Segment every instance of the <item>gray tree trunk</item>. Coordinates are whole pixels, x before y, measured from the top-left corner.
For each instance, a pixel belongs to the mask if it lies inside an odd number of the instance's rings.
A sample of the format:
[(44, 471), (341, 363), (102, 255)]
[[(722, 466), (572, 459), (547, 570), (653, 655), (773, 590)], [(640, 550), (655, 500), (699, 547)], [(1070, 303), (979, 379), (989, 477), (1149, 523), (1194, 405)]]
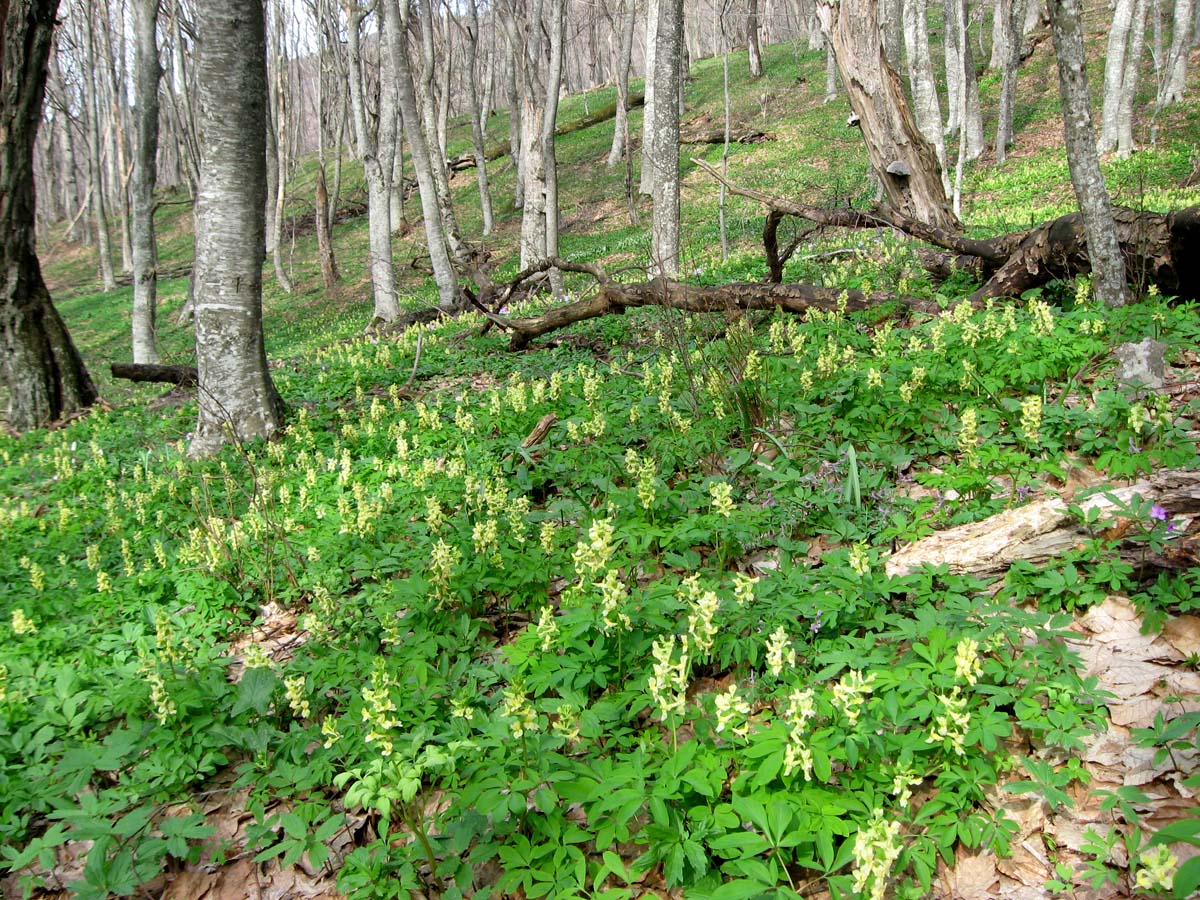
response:
[(959, 142), (967, 163), (981, 156), (985, 144), (977, 78), (974, 67), (974, 58), (969, 37), (967, 0), (944, 0), (945, 28), (945, 52), (949, 111), (948, 134), (958, 135), (961, 128), (966, 132)]
[(672, 277), (679, 271), (681, 245), (680, 236), (679, 99), (682, 92), (681, 68), (683, 17), (683, 0), (658, 0), (657, 43), (654, 82), (655, 104), (653, 126), (653, 149), (650, 163), (653, 169), (653, 214), (651, 234), (651, 273), (657, 276)]
[(1093, 276), (1093, 286), (1096, 297), (1109, 306), (1123, 305), (1128, 299), (1125, 266), (1120, 248), (1111, 204), (1099, 163), (1092, 122), (1081, 19), (1080, 0), (1050, 0), (1049, 7), (1058, 68), (1068, 160), (1072, 181), (1083, 218)]
[(1014, 122), (1022, 38), (1021, 32), (1028, 0), (1000, 0), (996, 15), (1001, 23), (1007, 23), (1007, 29), (1001, 29), (1004, 34), (1004, 49), (1007, 55), (1000, 63), (1001, 70), (1001, 86), (998, 115), (995, 150), (997, 164), (1004, 164), (1008, 149), (1014, 138)]
[(19, 432), (40, 426), (91, 405), (97, 399), (97, 391), (45, 287), (34, 245), (34, 217), (35, 203), (33, 165), (36, 136), (40, 124), (47, 70), (58, 0), (15, 0), (0, 3), (0, 122), (4, 122), (5, 138), (0, 144), (0, 372), (8, 391), (7, 425)]
[(262, 266), (265, 250), (265, 209), (267, 92), (263, 9), (261, 3), (241, 0), (209, 0), (197, 6), (199, 107), (201, 128), (204, 140), (196, 213), (201, 223), (197, 249), (200, 260), (195, 312), (199, 382), (199, 420), (188, 454), (198, 457), (213, 454), (227, 441), (270, 437), (282, 425), (283, 405), (268, 371), (263, 339), (261, 302)]
[(1125, 72), (1121, 82), (1117, 118), (1117, 135), (1116, 156), (1127, 159), (1135, 149), (1133, 133), (1134, 112), (1142, 58), (1144, 54), (1146, 22), (1148, 6), (1147, 0), (1136, 0), (1131, 28), (1129, 45), (1125, 58)]
[(287, 273), (283, 258), (282, 235), (284, 220), (288, 163), (288, 63), (283, 35), (282, 6), (276, 0), (272, 5), (272, 28), (268, 43), (268, 95), (271, 106), (267, 122), (269, 147), (273, 147), (274, 153), (269, 152), (267, 164), (275, 167), (274, 192), (268, 197), (267, 212), (267, 242), (271, 255), (277, 283), (285, 293), (293, 293), (293, 286)]
[(944, 173), (946, 169), (946, 152), (937, 87), (933, 72), (928, 33), (928, 0), (903, 0), (903, 19), (907, 64), (913, 100), (913, 111), (919, 130), (935, 151), (939, 166)]
[(1174, 9), (1171, 47), (1168, 55), (1165, 76), (1158, 100), (1159, 107), (1181, 102), (1185, 94), (1188, 58), (1191, 45), (1191, 39), (1195, 7), (1194, 0), (1175, 0)]
[(155, 324), (157, 300), (157, 260), (154, 221), (157, 153), (159, 136), (159, 112), (158, 87), (161, 74), (156, 38), (158, 0), (133, 0), (135, 66), (134, 79), (137, 142), (132, 179), (133, 308), (132, 317), (132, 354), (134, 363), (157, 363), (159, 359), (156, 344)]
[(763, 72), (760, 43), (759, 28), (758, 0), (748, 0), (747, 16), (746, 20), (749, 70), (752, 77), (757, 78), (762, 76)]
[(1098, 144), (1098, 153), (1105, 154), (1116, 148), (1118, 137), (1118, 119), (1123, 80), (1126, 74), (1125, 59), (1128, 49), (1135, 4), (1136, 0), (1116, 0), (1109, 32), (1105, 62), (1101, 132)]
[[(443, 226), (429, 149), (418, 109), (410, 59), (403, 26), (407, 21), (407, 6), (402, 16), (393, 0), (384, 0), (381, 5), (385, 42), (393, 60), (401, 118), (410, 150), (421, 203), (423, 223), (434, 276), (438, 289), (440, 307), (447, 312), (458, 310), (460, 300), (457, 276), (451, 261)], [(399, 0), (406, 5), (409, 0)]]
[(949, 207), (935, 150), (922, 135), (909, 108), (900, 79), (884, 57), (873, 0), (820, 0), (817, 8), (823, 29), (832, 47), (843, 84), (846, 88), (853, 111), (857, 114), (873, 169), (885, 191), (890, 205), (898, 211), (938, 227), (957, 231), (961, 226)]
[(478, 55), (479, 21), (476, 5), (479, 0), (467, 0), (468, 19), (466, 47), (466, 62), (473, 150), (476, 164), (476, 173), (481, 205), (483, 235), (490, 235), (495, 227), (488, 179), (484, 127), (486, 119), (481, 110), (477, 85), (479, 73)]
[(83, 24), (84, 32), (85, 64), (84, 92), (86, 100), (87, 137), (89, 156), (89, 172), (91, 180), (91, 212), (97, 237), (98, 267), (104, 291), (115, 291), (116, 285), (113, 267), (100, 138), (98, 91), (96, 79), (96, 61), (94, 45), (94, 33), (90, 21)]
[[(560, 92), (563, 78), (565, 41), (565, 0), (551, 0), (549, 11), (549, 58), (546, 77), (545, 110), (540, 141), (544, 160), (545, 192), (545, 245), (544, 254), (546, 258), (559, 256), (559, 218), (558, 175), (555, 145), (555, 133)], [(561, 269), (551, 268), (550, 276), (553, 293), (557, 299), (566, 295)]]
[[(421, 76), (422, 90), (418, 91), (426, 142), (437, 195), (442, 227), (451, 255), (460, 259), (465, 251), (452, 200), (449, 184), (443, 140), (438, 126), (434, 87), (434, 80), (436, 59), (434, 51), (433, 34), (432, 0), (419, 0), (418, 7), (420, 17), (422, 56), (423, 66)], [(407, 22), (405, 9), (401, 21)]]
[(508, 138), (511, 158), (516, 166), (516, 172), (513, 184), (513, 209), (522, 210), (524, 206), (524, 182), (523, 161), (521, 152), (522, 114), (521, 89), (524, 79), (518, 52), (512, 41), (512, 30), (507, 28), (509, 20), (505, 20), (505, 26), (509, 33), (510, 43), (510, 51), (507, 55), (506, 73), (510, 97), (509, 132)]
[(618, 53), (615, 62), (615, 79), (618, 94), (613, 139), (607, 161), (608, 168), (614, 168), (623, 157), (626, 151), (625, 137), (628, 131), (628, 113), (629, 77), (631, 68), (636, 6), (635, 0), (621, 0), (618, 10), (620, 18), (620, 32)]
[(357, 0), (347, 0), (348, 25), (346, 30), (349, 55), (349, 78), (352, 118), (368, 191), (368, 222), (371, 276), (374, 300), (373, 321), (389, 322), (399, 315), (393, 264), (388, 183), (389, 167), (386, 173), (381, 163), (376, 138), (367, 119), (360, 28), (365, 14), (357, 7)]
[(890, 65), (899, 72), (902, 61), (903, 37), (903, 10), (904, 0), (880, 0), (880, 11), (879, 18), (885, 55)]
[(654, 127), (656, 100), (656, 62), (659, 42), (658, 38), (659, 6), (662, 0), (647, 0), (646, 32), (644, 46), (645, 68), (643, 118), (643, 136), (641, 152), (640, 194), (652, 195), (655, 170), (653, 160), (657, 153), (653, 143), (656, 136)]

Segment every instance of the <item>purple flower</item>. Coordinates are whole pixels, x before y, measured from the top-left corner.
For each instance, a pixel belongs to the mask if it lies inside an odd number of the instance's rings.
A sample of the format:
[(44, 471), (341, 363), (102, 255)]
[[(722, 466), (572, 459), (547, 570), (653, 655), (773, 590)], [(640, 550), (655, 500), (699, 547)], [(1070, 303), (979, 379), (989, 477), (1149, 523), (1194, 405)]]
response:
[(1168, 518), (1167, 511), (1161, 506), (1157, 504), (1154, 504), (1151, 509), (1150, 514), (1150, 518), (1156, 520), (1165, 522)]
[(817, 634), (821, 630), (822, 624), (820, 615), (818, 615), (810, 625), (810, 629), (813, 634)]
[(1128, 451), (1131, 455), (1141, 453), (1141, 448), (1135, 444), (1133, 439), (1131, 436), (1128, 440)]

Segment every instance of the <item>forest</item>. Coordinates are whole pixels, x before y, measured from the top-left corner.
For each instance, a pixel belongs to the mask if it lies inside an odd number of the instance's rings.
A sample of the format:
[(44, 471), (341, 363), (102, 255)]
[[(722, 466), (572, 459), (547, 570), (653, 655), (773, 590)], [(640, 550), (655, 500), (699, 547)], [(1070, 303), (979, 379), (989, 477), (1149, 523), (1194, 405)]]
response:
[(1197, 897), (1200, 880), (1200, 3), (1183, 0), (0, 0), (0, 897), (9, 898), (528, 900), (1021, 900)]

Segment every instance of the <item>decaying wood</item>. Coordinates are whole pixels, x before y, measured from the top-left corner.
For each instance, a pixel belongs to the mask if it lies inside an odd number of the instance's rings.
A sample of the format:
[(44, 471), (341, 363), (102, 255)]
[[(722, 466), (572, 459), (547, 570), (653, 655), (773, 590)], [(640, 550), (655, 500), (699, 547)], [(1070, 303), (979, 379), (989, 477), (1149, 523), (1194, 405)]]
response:
[[(1083, 545), (1090, 537), (1088, 530), (1069, 511), (1069, 502), (1059, 497), (1037, 501), (994, 515), (982, 521), (956, 527), (924, 538), (894, 554), (886, 564), (887, 574), (894, 576), (909, 573), (927, 564), (935, 566), (946, 565), (952, 573), (994, 576), (1004, 573), (1018, 559), (1040, 564)], [(1095, 493), (1077, 504), (1084, 511), (1099, 510), (1101, 519), (1116, 519), (1119, 528), (1123, 510), (1135, 498), (1161, 506), (1169, 516), (1200, 513), (1200, 472), (1189, 470), (1165, 470), (1132, 485)], [(1138, 534), (1135, 522), (1133, 527), (1120, 528), (1127, 539)], [(1146, 521), (1140, 525), (1148, 530), (1156, 522)]]
[(557, 415), (554, 413), (548, 413), (540, 419), (536, 426), (531, 431), (522, 442), (521, 446), (527, 450), (539, 444), (546, 436), (553, 425), (557, 420)]
[[(598, 108), (589, 114), (574, 120), (560, 124), (555, 129), (555, 135), (560, 136), (572, 133), (595, 125), (616, 117), (616, 101)], [(451, 173), (475, 168), (476, 162), (473, 152), (467, 152), (449, 161), (448, 168)], [(505, 142), (494, 144), (486, 149), (484, 154), (486, 161), (493, 161), (509, 154), (511, 145)], [(644, 104), (644, 93), (638, 92), (629, 95), (628, 109), (632, 110)]]
[[(723, 144), (725, 140), (725, 133), (723, 128), (706, 128), (702, 129), (688, 129), (680, 132), (680, 143), (685, 145), (706, 144)], [(754, 144), (778, 140), (775, 132), (767, 132), (750, 128), (745, 128), (731, 131), (729, 137), (730, 143), (747, 144)]]
[[(692, 161), (735, 194), (759, 201), (778, 216), (794, 216), (828, 227), (861, 228), (890, 227), (960, 257), (977, 258), (979, 275), (986, 281), (969, 299), (978, 302), (990, 297), (1014, 296), (1052, 281), (1091, 271), (1080, 213), (1070, 213), (1027, 230), (1003, 234), (987, 240), (970, 239), (950, 230), (929, 225), (880, 205), (866, 211), (843, 208), (830, 209), (786, 200), (737, 185), (702, 160)], [(1155, 284), (1163, 295), (1192, 299), (1200, 298), (1200, 205), (1164, 214), (1118, 207), (1114, 211), (1120, 242), (1130, 280), (1138, 291)], [(943, 256), (929, 257), (933, 275), (946, 271), (947, 259)], [(764, 231), (764, 240), (770, 262), (771, 249)]]
[(181, 386), (195, 386), (198, 382), (197, 368), (193, 366), (157, 364), (111, 363), (111, 373), (113, 377), (136, 382), (153, 383), (169, 383)]
[(591, 296), (551, 309), (539, 316), (527, 317), (500, 316), (485, 310), (484, 314), (497, 326), (510, 332), (512, 350), (523, 349), (535, 338), (578, 322), (607, 315), (621, 314), (627, 309), (649, 306), (660, 306), (694, 313), (725, 312), (777, 309), (799, 315), (810, 309), (859, 311), (890, 302), (926, 312), (936, 312), (936, 305), (916, 298), (877, 292), (871, 293), (800, 284), (770, 284), (737, 282), (718, 286), (697, 286), (661, 278), (630, 284), (615, 283), (599, 267), (552, 258), (528, 267), (505, 291), (509, 295), (517, 284), (553, 267), (566, 271), (591, 273), (598, 283), (598, 291)]

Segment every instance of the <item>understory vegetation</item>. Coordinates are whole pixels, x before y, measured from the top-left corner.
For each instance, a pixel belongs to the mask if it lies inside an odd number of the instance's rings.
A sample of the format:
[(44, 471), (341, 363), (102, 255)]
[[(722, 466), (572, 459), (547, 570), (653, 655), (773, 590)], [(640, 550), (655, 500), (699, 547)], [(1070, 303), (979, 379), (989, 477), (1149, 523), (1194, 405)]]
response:
[[(279, 441), (234, 447), (212, 461), (186, 459), (186, 436), (197, 420), (194, 395), (113, 386), (100, 364), (124, 356), (129, 292), (66, 294), (60, 305), (111, 406), (48, 431), (0, 439), (0, 583), (0, 861), (18, 892), (70, 890), (78, 897), (129, 896), (192, 863), (220, 865), (240, 856), (328, 872), (347, 898), (506, 896), (624, 900), (654, 889), (698, 899), (927, 896), (959, 847), (1007, 853), (1016, 826), (987, 798), (1031, 794), (1056, 808), (1087, 789), (1083, 742), (1107, 723), (1106, 691), (1081, 672), (1067, 630), (1076, 613), (1116, 594), (1130, 598), (1150, 628), (1200, 607), (1200, 569), (1148, 570), (1115, 551), (1122, 539), (1159, 555), (1192, 526), (1161, 507), (1132, 501), (1113, 518), (1086, 521), (1092, 538), (1047, 567), (1016, 566), (998, 583), (936, 567), (889, 576), (889, 553), (927, 535), (1075, 488), (1086, 474), (1096, 494), (1162, 470), (1197, 468), (1195, 393), (1133, 395), (1116, 383), (1113, 347), (1151, 337), (1166, 344), (1167, 361), (1196, 376), (1197, 307), (1154, 295), (1115, 311), (1095, 304), (1085, 279), (972, 309), (968, 281), (931, 284), (908, 245), (885, 233), (824, 234), (801, 246), (786, 279), (910, 294), (940, 302), (940, 316), (886, 308), (855, 314), (689, 316), (656, 308), (586, 323), (518, 355), (477, 315), (365, 339), (366, 222), (350, 219), (336, 233), (346, 285), (331, 295), (321, 289), (310, 235), (294, 241), (295, 296), (267, 284), (267, 344), (290, 424)], [(768, 76), (734, 95), (745, 120), (769, 121), (781, 140), (736, 151), (730, 177), (785, 196), (866, 201), (865, 159), (837, 104), (819, 105), (823, 56), (778, 46), (767, 53)], [(602, 167), (610, 124), (565, 136), (558, 153), (575, 210), (610, 207), (565, 232), (562, 252), (641, 278), (646, 237), (618, 202), (621, 174)], [(1021, 147), (1003, 170), (982, 165), (970, 174), (966, 220), (979, 235), (1044, 219), (1072, 202), (1061, 150)], [(688, 277), (704, 283), (762, 279), (761, 210), (730, 197), (733, 253), (720, 257), (714, 184), (691, 169), (684, 189)], [(1167, 209), (1198, 199), (1171, 186), (1189, 171), (1194, 104), (1160, 125), (1160, 145), (1110, 170), (1117, 201)], [(1187, 897), (1200, 881), (1192, 859), (1171, 878), (1165, 853), (1137, 834), (1121, 867), (1101, 851), (1050, 891), (1125, 878), (1145, 895)], [(208, 798), (245, 792), (246, 844), (229, 841), (205, 812)], [(187, 290), (184, 278), (164, 283), (163, 357), (186, 362), (191, 332), (165, 321)], [(84, 250), (60, 247), (44, 260), (55, 287), (91, 279)], [(719, 108), (720, 60), (696, 66), (688, 102), (713, 114)], [(1143, 737), (1153, 747), (1195, 747), (1196, 714)], [(1020, 109), (1018, 141), (1055, 113), (1050, 99)], [(455, 185), (465, 230), (477, 229), (472, 180)], [(516, 220), (511, 211), (493, 245), (505, 274)], [(185, 262), (186, 243), (175, 230), (164, 237), (164, 264)], [(1137, 827), (1136, 791), (1119, 797), (1124, 835)], [(1184, 820), (1169, 838), (1200, 842), (1200, 820)], [(1021, 77), (1054, 87), (1046, 59)], [(78, 860), (67, 885), (58, 882), (64, 852)], [(433, 296), (413, 275), (413, 308)], [(499, 170), (496, 197), (511, 188), (512, 171)], [(564, 119), (583, 110), (579, 97), (564, 102)]]

